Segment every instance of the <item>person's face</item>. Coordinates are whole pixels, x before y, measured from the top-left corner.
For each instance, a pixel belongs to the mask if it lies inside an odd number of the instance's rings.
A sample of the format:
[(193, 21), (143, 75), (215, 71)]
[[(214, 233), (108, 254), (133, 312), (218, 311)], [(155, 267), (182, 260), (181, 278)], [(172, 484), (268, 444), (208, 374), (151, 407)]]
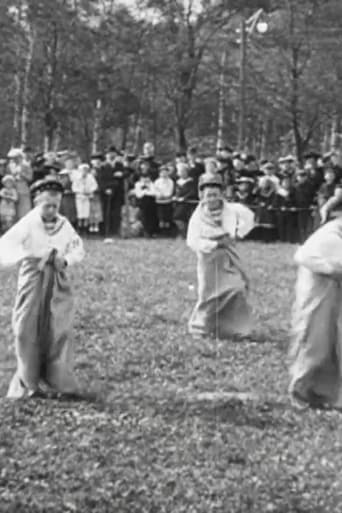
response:
[(149, 171), (149, 167), (148, 163), (145, 163), (143, 162), (140, 167), (142, 177), (143, 176), (147, 176)]
[(326, 172), (325, 170), (324, 177), (327, 184), (332, 184), (334, 182), (335, 178), (335, 173), (333, 171), (329, 170), (327, 170)]
[(304, 183), (307, 179), (308, 174), (307, 173), (305, 170), (299, 170), (296, 175), (297, 181), (300, 183)]
[(282, 182), (282, 185), (285, 190), (289, 190), (291, 185), (291, 180), (289, 178), (285, 178)]
[(220, 158), (226, 161), (230, 159), (231, 157), (231, 153), (226, 150), (222, 150), (220, 151), (219, 152), (219, 158)]
[(69, 171), (73, 170), (75, 166), (74, 161), (73, 159), (67, 159), (65, 162), (65, 168)]
[(99, 169), (101, 165), (101, 160), (99, 159), (92, 159), (91, 162), (92, 167), (96, 169)]
[(235, 158), (233, 161), (233, 165), (235, 170), (240, 171), (242, 170), (244, 166), (242, 161), (239, 159)]
[(187, 162), (187, 158), (184, 156), (178, 156), (177, 158), (176, 156), (175, 163), (176, 161), (176, 166), (180, 164), (183, 164)]
[(243, 183), (239, 184), (239, 191), (242, 193), (247, 193), (249, 189), (249, 185), (246, 183)]
[(108, 162), (112, 163), (111, 162), (115, 161), (117, 154), (114, 152), (108, 152), (106, 156), (107, 162)]
[(330, 159), (331, 163), (333, 166), (337, 166), (339, 163), (339, 159), (338, 155), (334, 153), (334, 154), (331, 155)]
[(222, 200), (222, 193), (219, 187), (205, 187), (203, 191), (203, 201), (208, 205), (209, 209), (214, 209), (218, 208)]
[(159, 175), (162, 178), (166, 178), (168, 177), (168, 173), (167, 169), (161, 169)]
[(311, 161), (309, 160), (307, 161), (306, 161), (304, 165), (304, 170), (308, 173), (312, 175), (315, 170), (315, 169)]
[(246, 169), (251, 172), (256, 170), (258, 166), (257, 165), (256, 161), (254, 160), (249, 161), (247, 164), (245, 164)]
[(8, 163), (8, 169), (9, 173), (15, 173), (18, 167), (17, 161), (14, 159), (10, 159)]
[(52, 221), (56, 216), (59, 210), (61, 202), (62, 196), (60, 193), (54, 193), (45, 191), (47, 192), (42, 193), (41, 197), (39, 201), (41, 212), (42, 217), (48, 221)]
[(274, 173), (274, 167), (272, 166), (267, 166), (265, 169), (265, 174), (268, 176), (272, 176)]
[(33, 152), (29, 151), (26, 151), (24, 154), (26, 160), (29, 162), (33, 160)]
[(12, 189), (14, 185), (13, 182), (8, 180), (8, 182), (7, 180), (4, 184), (4, 188), (7, 189)]
[(143, 149), (143, 154), (147, 157), (153, 157), (154, 155), (154, 148), (153, 144), (149, 143), (145, 143)]
[(137, 201), (135, 196), (131, 196), (129, 200), (129, 203), (131, 207), (136, 207), (137, 205)]
[(188, 174), (187, 169), (184, 165), (180, 164), (182, 165), (177, 166), (177, 174), (179, 178), (184, 179), (188, 177)]

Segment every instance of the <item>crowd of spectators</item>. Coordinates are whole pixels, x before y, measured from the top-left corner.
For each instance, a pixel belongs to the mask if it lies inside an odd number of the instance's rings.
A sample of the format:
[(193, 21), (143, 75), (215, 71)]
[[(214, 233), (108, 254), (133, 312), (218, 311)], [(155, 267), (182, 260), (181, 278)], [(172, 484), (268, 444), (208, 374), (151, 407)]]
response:
[(190, 148), (187, 153), (178, 153), (171, 162), (161, 163), (156, 160), (153, 144), (146, 142), (141, 156), (123, 154), (112, 145), (104, 154), (99, 153), (93, 154), (88, 162), (83, 162), (75, 152), (67, 151), (57, 153), (35, 154), (30, 148), (10, 150), (6, 159), (1, 160), (0, 220), (2, 233), (32, 208), (33, 202), (30, 193), (30, 184), (47, 176), (59, 177), (64, 187), (61, 211), (82, 234), (86, 233), (108, 237), (115, 236), (185, 236), (189, 219), (198, 201), (198, 180), (203, 173), (218, 173), (222, 176), (226, 200), (242, 203), (254, 210), (256, 215), (256, 228), (252, 236), (266, 241), (303, 242), (310, 233), (332, 216), (337, 215), (339, 207), (342, 203), (342, 170), (339, 165), (339, 155), (333, 152), (323, 155), (313, 152), (307, 153), (301, 166), (292, 154), (280, 158), (276, 161), (264, 160), (258, 162), (254, 156), (239, 153), (226, 146), (218, 149), (214, 157), (200, 158), (195, 148)]

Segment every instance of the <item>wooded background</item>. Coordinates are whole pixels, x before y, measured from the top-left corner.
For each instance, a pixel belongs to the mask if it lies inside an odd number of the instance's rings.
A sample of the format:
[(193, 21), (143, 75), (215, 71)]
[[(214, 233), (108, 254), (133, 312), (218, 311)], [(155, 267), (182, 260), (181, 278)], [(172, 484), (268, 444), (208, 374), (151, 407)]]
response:
[(247, 0), (142, 0), (122, 2), (102, 0), (0, 0), (0, 151), (3, 156), (12, 145), (29, 145), (36, 150), (76, 149), (85, 159), (92, 152), (113, 143), (129, 151), (138, 152), (146, 139), (154, 142), (158, 155), (166, 156), (195, 143), (203, 153), (213, 151), (219, 135), (224, 142), (236, 147), (239, 128), (241, 51), (237, 31), (242, 15), (246, 19), (262, 6), (267, 14), (268, 32), (262, 35), (255, 33), (247, 37), (246, 96), (246, 136), (242, 146), (258, 156), (274, 156), (292, 150), (300, 158), (306, 150), (313, 148), (324, 151), (339, 145), (339, 134), (342, 110), (342, 64), (340, 51), (342, 39), (342, 3), (338, 0), (275, 0), (269, 1)]

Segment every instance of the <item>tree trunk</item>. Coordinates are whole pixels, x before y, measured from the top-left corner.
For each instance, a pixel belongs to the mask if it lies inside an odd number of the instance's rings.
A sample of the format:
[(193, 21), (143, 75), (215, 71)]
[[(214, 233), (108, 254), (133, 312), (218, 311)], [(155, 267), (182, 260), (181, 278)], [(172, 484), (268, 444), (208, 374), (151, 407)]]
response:
[(179, 151), (184, 152), (188, 151), (187, 150), (187, 143), (186, 132), (186, 128), (182, 122), (178, 122), (177, 125), (176, 131), (177, 135), (177, 140)]
[(35, 33), (30, 26), (28, 32), (28, 42), (29, 44), (28, 53), (26, 57), (23, 85), (22, 102), (21, 125), (21, 145), (26, 146), (28, 142), (29, 114), (29, 102), (30, 90), (29, 86), (30, 80), (30, 76), (32, 65), (34, 51), (35, 37)]
[(227, 49), (225, 49), (222, 55), (221, 60), (221, 71), (219, 83), (219, 94), (218, 115), (218, 119), (217, 142), (217, 150), (224, 145), (224, 135), (225, 121), (224, 117), (225, 103), (225, 69), (227, 57)]
[(13, 125), (12, 146), (14, 147), (18, 146), (20, 142), (21, 137), (20, 136), (20, 122), (21, 100), (21, 79), (19, 70), (16, 70), (14, 77), (14, 95), (13, 118)]
[(239, 116), (238, 139), (238, 147), (240, 151), (245, 151), (246, 125), (246, 74), (247, 52), (247, 38), (246, 23), (245, 18), (242, 18), (240, 32), (241, 41), (240, 48), (240, 107)]
[(338, 144), (338, 129), (339, 121), (338, 116), (339, 115), (335, 114), (332, 121), (331, 131), (330, 142), (330, 150), (333, 150), (337, 148)]
[(99, 150), (100, 130), (101, 126), (102, 108), (102, 101), (99, 97), (96, 101), (94, 116), (93, 132), (92, 137), (92, 153), (97, 153)]
[(60, 146), (62, 133), (61, 126), (61, 125), (62, 124), (58, 123), (55, 130), (54, 131), (53, 137), (51, 143), (52, 151), (57, 152)]
[(47, 88), (47, 98), (45, 116), (45, 145), (47, 145), (49, 151), (52, 147), (54, 138), (54, 134), (57, 126), (54, 113), (55, 103), (55, 85), (54, 83), (57, 70), (58, 48), (58, 34), (57, 27), (55, 24), (51, 44), (48, 49), (48, 58), (47, 69), (48, 73)]

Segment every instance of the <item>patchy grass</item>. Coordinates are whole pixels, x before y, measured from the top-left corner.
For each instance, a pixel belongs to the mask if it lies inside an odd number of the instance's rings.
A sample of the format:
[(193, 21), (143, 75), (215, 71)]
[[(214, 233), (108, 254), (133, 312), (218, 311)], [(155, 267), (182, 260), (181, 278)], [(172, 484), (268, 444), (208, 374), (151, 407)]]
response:
[[(67, 403), (55, 401), (0, 402), (0, 511), (18, 513), (36, 512), (185, 513), (237, 512), (274, 513), (330, 513), (342, 511), (342, 443), (339, 414), (312, 411), (299, 413), (291, 409), (287, 399), (287, 344), (295, 271), (292, 262), (294, 247), (283, 245), (265, 245), (249, 242), (240, 244), (240, 252), (248, 264), (252, 281), (251, 299), (255, 317), (255, 331), (248, 341), (219, 344), (194, 341), (187, 335), (186, 324), (196, 297), (195, 257), (178, 241), (117, 241), (112, 246), (89, 241), (87, 260), (74, 273), (79, 307), (75, 325), (76, 362), (78, 375), (85, 388), (97, 392), (99, 399), (92, 403)], [(1, 295), (0, 324), (1, 328), (0, 393), (4, 396), (15, 365), (10, 324), (10, 314), (14, 296), (15, 275), (0, 274)]]

